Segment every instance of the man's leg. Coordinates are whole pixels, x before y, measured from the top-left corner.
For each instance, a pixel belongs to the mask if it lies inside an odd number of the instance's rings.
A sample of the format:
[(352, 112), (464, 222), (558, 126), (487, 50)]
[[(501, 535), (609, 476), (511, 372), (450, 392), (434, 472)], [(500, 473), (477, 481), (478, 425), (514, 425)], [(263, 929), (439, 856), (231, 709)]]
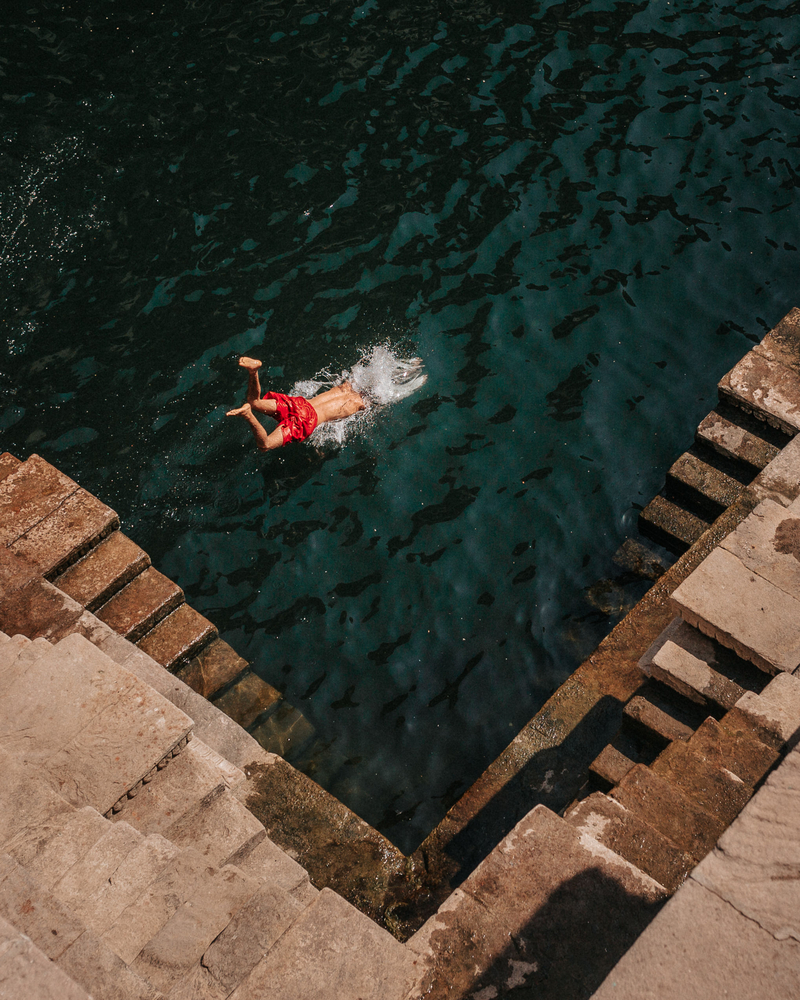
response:
[(248, 385), (246, 402), (251, 404), (261, 399), (261, 390), (258, 372), (258, 369), (262, 366), (262, 362), (248, 357), (240, 357), (239, 361), (239, 365), (247, 370), (248, 374)]
[(226, 416), (240, 416), (244, 417), (250, 428), (259, 450), (266, 451), (282, 446), (283, 442), (283, 432), (279, 427), (269, 435), (255, 417), (249, 403), (245, 403), (243, 406), (227, 412)]

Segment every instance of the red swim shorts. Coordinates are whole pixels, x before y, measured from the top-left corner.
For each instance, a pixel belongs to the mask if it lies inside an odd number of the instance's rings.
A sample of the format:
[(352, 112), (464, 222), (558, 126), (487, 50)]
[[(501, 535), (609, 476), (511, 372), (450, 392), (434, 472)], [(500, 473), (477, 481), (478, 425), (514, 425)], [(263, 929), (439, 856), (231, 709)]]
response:
[(283, 442), (284, 446), (291, 441), (302, 441), (309, 437), (318, 424), (318, 415), (312, 404), (306, 398), (299, 396), (295, 397), (273, 392), (266, 392), (262, 398), (275, 400), (277, 407), (275, 417), (283, 433)]

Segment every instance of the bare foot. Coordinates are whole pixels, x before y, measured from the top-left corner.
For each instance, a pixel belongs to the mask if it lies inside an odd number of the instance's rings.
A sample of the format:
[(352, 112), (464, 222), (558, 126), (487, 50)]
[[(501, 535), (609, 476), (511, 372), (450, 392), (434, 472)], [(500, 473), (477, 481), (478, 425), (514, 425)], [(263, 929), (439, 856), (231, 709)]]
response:
[(239, 360), (238, 365), (250, 371), (256, 371), (262, 366), (262, 362), (258, 360), (242, 356)]
[(246, 416), (251, 412), (251, 405), (248, 403), (244, 403), (241, 407), (237, 408), (227, 411), (226, 416), (235, 416), (239, 415)]

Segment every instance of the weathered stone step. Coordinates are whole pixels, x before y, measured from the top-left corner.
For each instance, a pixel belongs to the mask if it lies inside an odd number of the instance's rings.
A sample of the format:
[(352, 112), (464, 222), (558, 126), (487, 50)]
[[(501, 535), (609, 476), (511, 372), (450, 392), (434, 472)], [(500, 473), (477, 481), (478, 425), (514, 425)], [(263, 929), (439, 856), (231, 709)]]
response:
[(697, 427), (696, 438), (699, 443), (713, 449), (724, 457), (741, 462), (753, 470), (754, 476), (779, 454), (779, 448), (717, 412), (712, 410)]
[(52, 1000), (57, 997), (61, 1000), (91, 1000), (87, 993), (65, 973), (52, 963), (42, 951), (25, 935), (12, 924), (0, 918), (0, 982), (5, 996), (12, 1000)]
[(53, 893), (78, 916), (85, 910), (88, 901), (113, 877), (117, 869), (144, 839), (143, 835), (125, 823), (109, 824), (107, 829), (92, 846), (53, 886)]
[(308, 873), (303, 867), (266, 836), (247, 856), (238, 862), (237, 867), (247, 875), (259, 881), (281, 889), (295, 896), (306, 904), (318, 895), (318, 890), (310, 883)]
[(16, 859), (25, 865), (26, 869), (44, 888), (51, 889), (78, 861), (82, 859), (109, 828), (109, 822), (94, 809), (87, 806), (71, 813), (62, 827), (54, 831), (50, 837), (41, 844), (35, 855), (26, 857), (20, 855), (18, 851), (10, 850)]
[(668, 498), (687, 505), (698, 514), (709, 520), (714, 520), (735, 502), (745, 488), (743, 484), (692, 453), (687, 451), (671, 466), (667, 473), (667, 494)]
[(674, 740), (682, 741), (688, 740), (693, 731), (691, 727), (673, 716), (647, 698), (637, 694), (624, 706), (623, 715), (624, 720), (652, 741), (663, 745)]
[(11, 550), (31, 561), (45, 577), (50, 578), (63, 570), (119, 526), (119, 518), (113, 510), (83, 489), (78, 488), (54, 510), (24, 533), (9, 546)]
[(729, 824), (741, 810), (753, 794), (753, 788), (725, 767), (703, 757), (700, 751), (680, 742), (676, 742), (667, 747), (650, 766), (653, 772), (667, 779), (677, 788), (708, 812)]
[(266, 837), (265, 828), (253, 815), (225, 786), (221, 792), (214, 791), (198, 802), (194, 803), (166, 829), (164, 835), (179, 847), (194, 847), (214, 865), (236, 864), (258, 845)]
[(773, 748), (766, 745), (751, 731), (743, 731), (728, 725), (726, 716), (719, 722), (710, 718), (705, 721), (688, 741), (688, 746), (721, 767), (725, 767), (748, 785), (755, 787), (779, 759), (779, 753)]
[(586, 833), (649, 875), (670, 892), (674, 892), (694, 866), (695, 861), (666, 837), (639, 817), (629, 811), (620, 803), (601, 793), (594, 793), (570, 809), (565, 815), (565, 819), (580, 831)]
[(609, 744), (601, 752), (590, 765), (589, 770), (597, 785), (602, 791), (608, 791), (620, 781), (634, 765), (634, 761)]
[(800, 602), (744, 564), (740, 559), (726, 548), (720, 546), (713, 550), (670, 596), (671, 606), (683, 619), (768, 673), (773, 674), (779, 671), (793, 672), (800, 663)]
[(774, 749), (781, 751), (794, 746), (800, 739), (800, 678), (786, 674), (780, 674), (773, 678), (760, 694), (746, 692), (735, 706), (725, 717), (725, 724), (736, 729), (750, 729), (755, 731), (761, 741)]
[(61, 795), (75, 805), (92, 805), (103, 814), (190, 733), (191, 720), (137, 677), (117, 664), (77, 633), (44, 650), (9, 687), (0, 701), (0, 745), (20, 760), (42, 768)]
[(24, 674), (30, 664), (48, 649), (52, 648), (50, 643), (46, 639), (38, 638), (32, 641), (21, 635), (17, 635), (7, 641), (0, 650), (0, 698), (5, 691), (15, 683), (20, 676)]
[(212, 699), (214, 705), (239, 724), (242, 728), (246, 729), (265, 712), (277, 707), (282, 698), (280, 692), (249, 670), (234, 683), (225, 689), (221, 695)]
[(4, 480), (22, 464), (20, 460), (8, 452), (0, 453), (0, 481)]
[(96, 610), (96, 616), (129, 641), (136, 642), (184, 601), (183, 591), (170, 580), (151, 566), (145, 570)]
[[(510, 980), (533, 996), (590, 996), (596, 971), (610, 947), (619, 948), (619, 941), (632, 941), (649, 921), (654, 907), (667, 896), (663, 887), (587, 833), (580, 831), (542, 806), (535, 807), (501, 842), (409, 941), (406, 948), (419, 955), (414, 994), (433, 999), (471, 995), (478, 985), (485, 996), (505, 995)], [(290, 967), (290, 956), (315, 943), (321, 952), (325, 940), (323, 926), (318, 926), (316, 939), (305, 930), (330, 897), (324, 889), (316, 903), (304, 912), (245, 983), (266, 987), (267, 982), (282, 984), (286, 996), (302, 996), (299, 969)], [(362, 995), (353, 990), (352, 997), (404, 996), (401, 991), (380, 993), (366, 984)], [(238, 988), (234, 1000), (250, 1000), (266, 993)], [(348, 953), (359, 944), (353, 932), (349, 933)], [(581, 962), (575, 962), (576, 941), (580, 941)], [(344, 956), (337, 956), (341, 968)]]
[[(273, 885), (263, 883), (235, 914), (229, 923), (207, 948), (198, 962), (169, 993), (170, 1000), (210, 1000), (214, 997), (228, 997), (247, 976), (309, 904)], [(315, 955), (309, 965), (317, 963)], [(309, 980), (313, 976), (309, 968)]]
[(0, 482), (0, 547), (6, 547), (11, 545), (26, 532), (54, 511), (61, 503), (78, 490), (78, 485), (39, 456), (34, 454), (20, 464)]
[(691, 857), (700, 860), (714, 844), (726, 825), (719, 817), (714, 816), (688, 798), (683, 792), (665, 778), (642, 765), (636, 765), (609, 795), (645, 822), (656, 829)]
[(179, 906), (162, 927), (145, 945), (131, 964), (133, 970), (163, 992), (168, 993), (199, 961), (205, 951), (258, 889), (260, 885), (233, 866), (227, 866), (201, 883), (192, 896)]
[(248, 667), (248, 663), (234, 651), (231, 646), (222, 640), (216, 638), (208, 646), (191, 658), (188, 662), (178, 666), (175, 671), (176, 676), (203, 697), (210, 698), (241, 675)]
[(710, 526), (710, 522), (690, 512), (661, 496), (657, 496), (639, 513), (638, 524), (641, 533), (671, 551), (680, 554), (692, 546)]
[(87, 555), (70, 567), (53, 581), (57, 587), (90, 611), (97, 609), (150, 565), (149, 555), (120, 531), (115, 531), (93, 548)]
[(0, 783), (0, 850), (20, 856), (21, 864), (35, 854), (51, 835), (61, 829), (75, 811), (70, 805), (36, 774), (8, 754), (0, 750), (0, 772), (2, 776)]
[(211, 622), (185, 603), (180, 605), (139, 640), (137, 646), (167, 669), (173, 670), (181, 664), (197, 654), (217, 636), (217, 629)]
[(792, 436), (800, 429), (800, 400), (797, 374), (778, 361), (776, 355), (771, 356), (769, 344), (761, 351), (764, 342), (752, 350), (729, 372), (722, 378), (718, 385), (720, 396), (746, 412)]
[(296, 708), (283, 700), (273, 712), (249, 728), (250, 733), (267, 752), (276, 754), (286, 759), (294, 760), (309, 746), (316, 734), (316, 730), (306, 717)]
[(194, 849), (189, 848), (181, 851), (146, 888), (139, 897), (120, 913), (102, 936), (103, 942), (129, 966), (147, 943), (157, 935), (179, 907), (194, 895), (201, 883), (210, 879), (216, 873), (216, 869)]
[(64, 953), (58, 960), (58, 966), (89, 992), (94, 1000), (165, 1000), (161, 993), (126, 965), (88, 928)]

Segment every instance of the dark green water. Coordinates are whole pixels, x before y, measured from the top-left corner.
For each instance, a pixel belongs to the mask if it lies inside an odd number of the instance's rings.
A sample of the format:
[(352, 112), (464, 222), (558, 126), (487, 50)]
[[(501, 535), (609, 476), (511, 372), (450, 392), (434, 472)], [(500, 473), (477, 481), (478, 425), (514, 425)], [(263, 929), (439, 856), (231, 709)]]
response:
[[(311, 721), (319, 733), (317, 778), (401, 846), (411, 849), (613, 624), (620, 609), (592, 606), (586, 589), (612, 572), (611, 557), (714, 401), (716, 380), (797, 301), (797, 193), (800, 165), (797, 3), (411, 3), (176, 3), (150, 9), (110, 0), (70, 7), (28, 0), (0, 12), (0, 264), (2, 268), (0, 414), (3, 447), (23, 457), (36, 450), (117, 509), (130, 533), (233, 645)], [(243, 395), (236, 355), (263, 357), (266, 383), (281, 391), (327, 367), (338, 372), (383, 341), (424, 357), (429, 383), (338, 448), (298, 446), (265, 457), (255, 452), (243, 427), (223, 416)]]

